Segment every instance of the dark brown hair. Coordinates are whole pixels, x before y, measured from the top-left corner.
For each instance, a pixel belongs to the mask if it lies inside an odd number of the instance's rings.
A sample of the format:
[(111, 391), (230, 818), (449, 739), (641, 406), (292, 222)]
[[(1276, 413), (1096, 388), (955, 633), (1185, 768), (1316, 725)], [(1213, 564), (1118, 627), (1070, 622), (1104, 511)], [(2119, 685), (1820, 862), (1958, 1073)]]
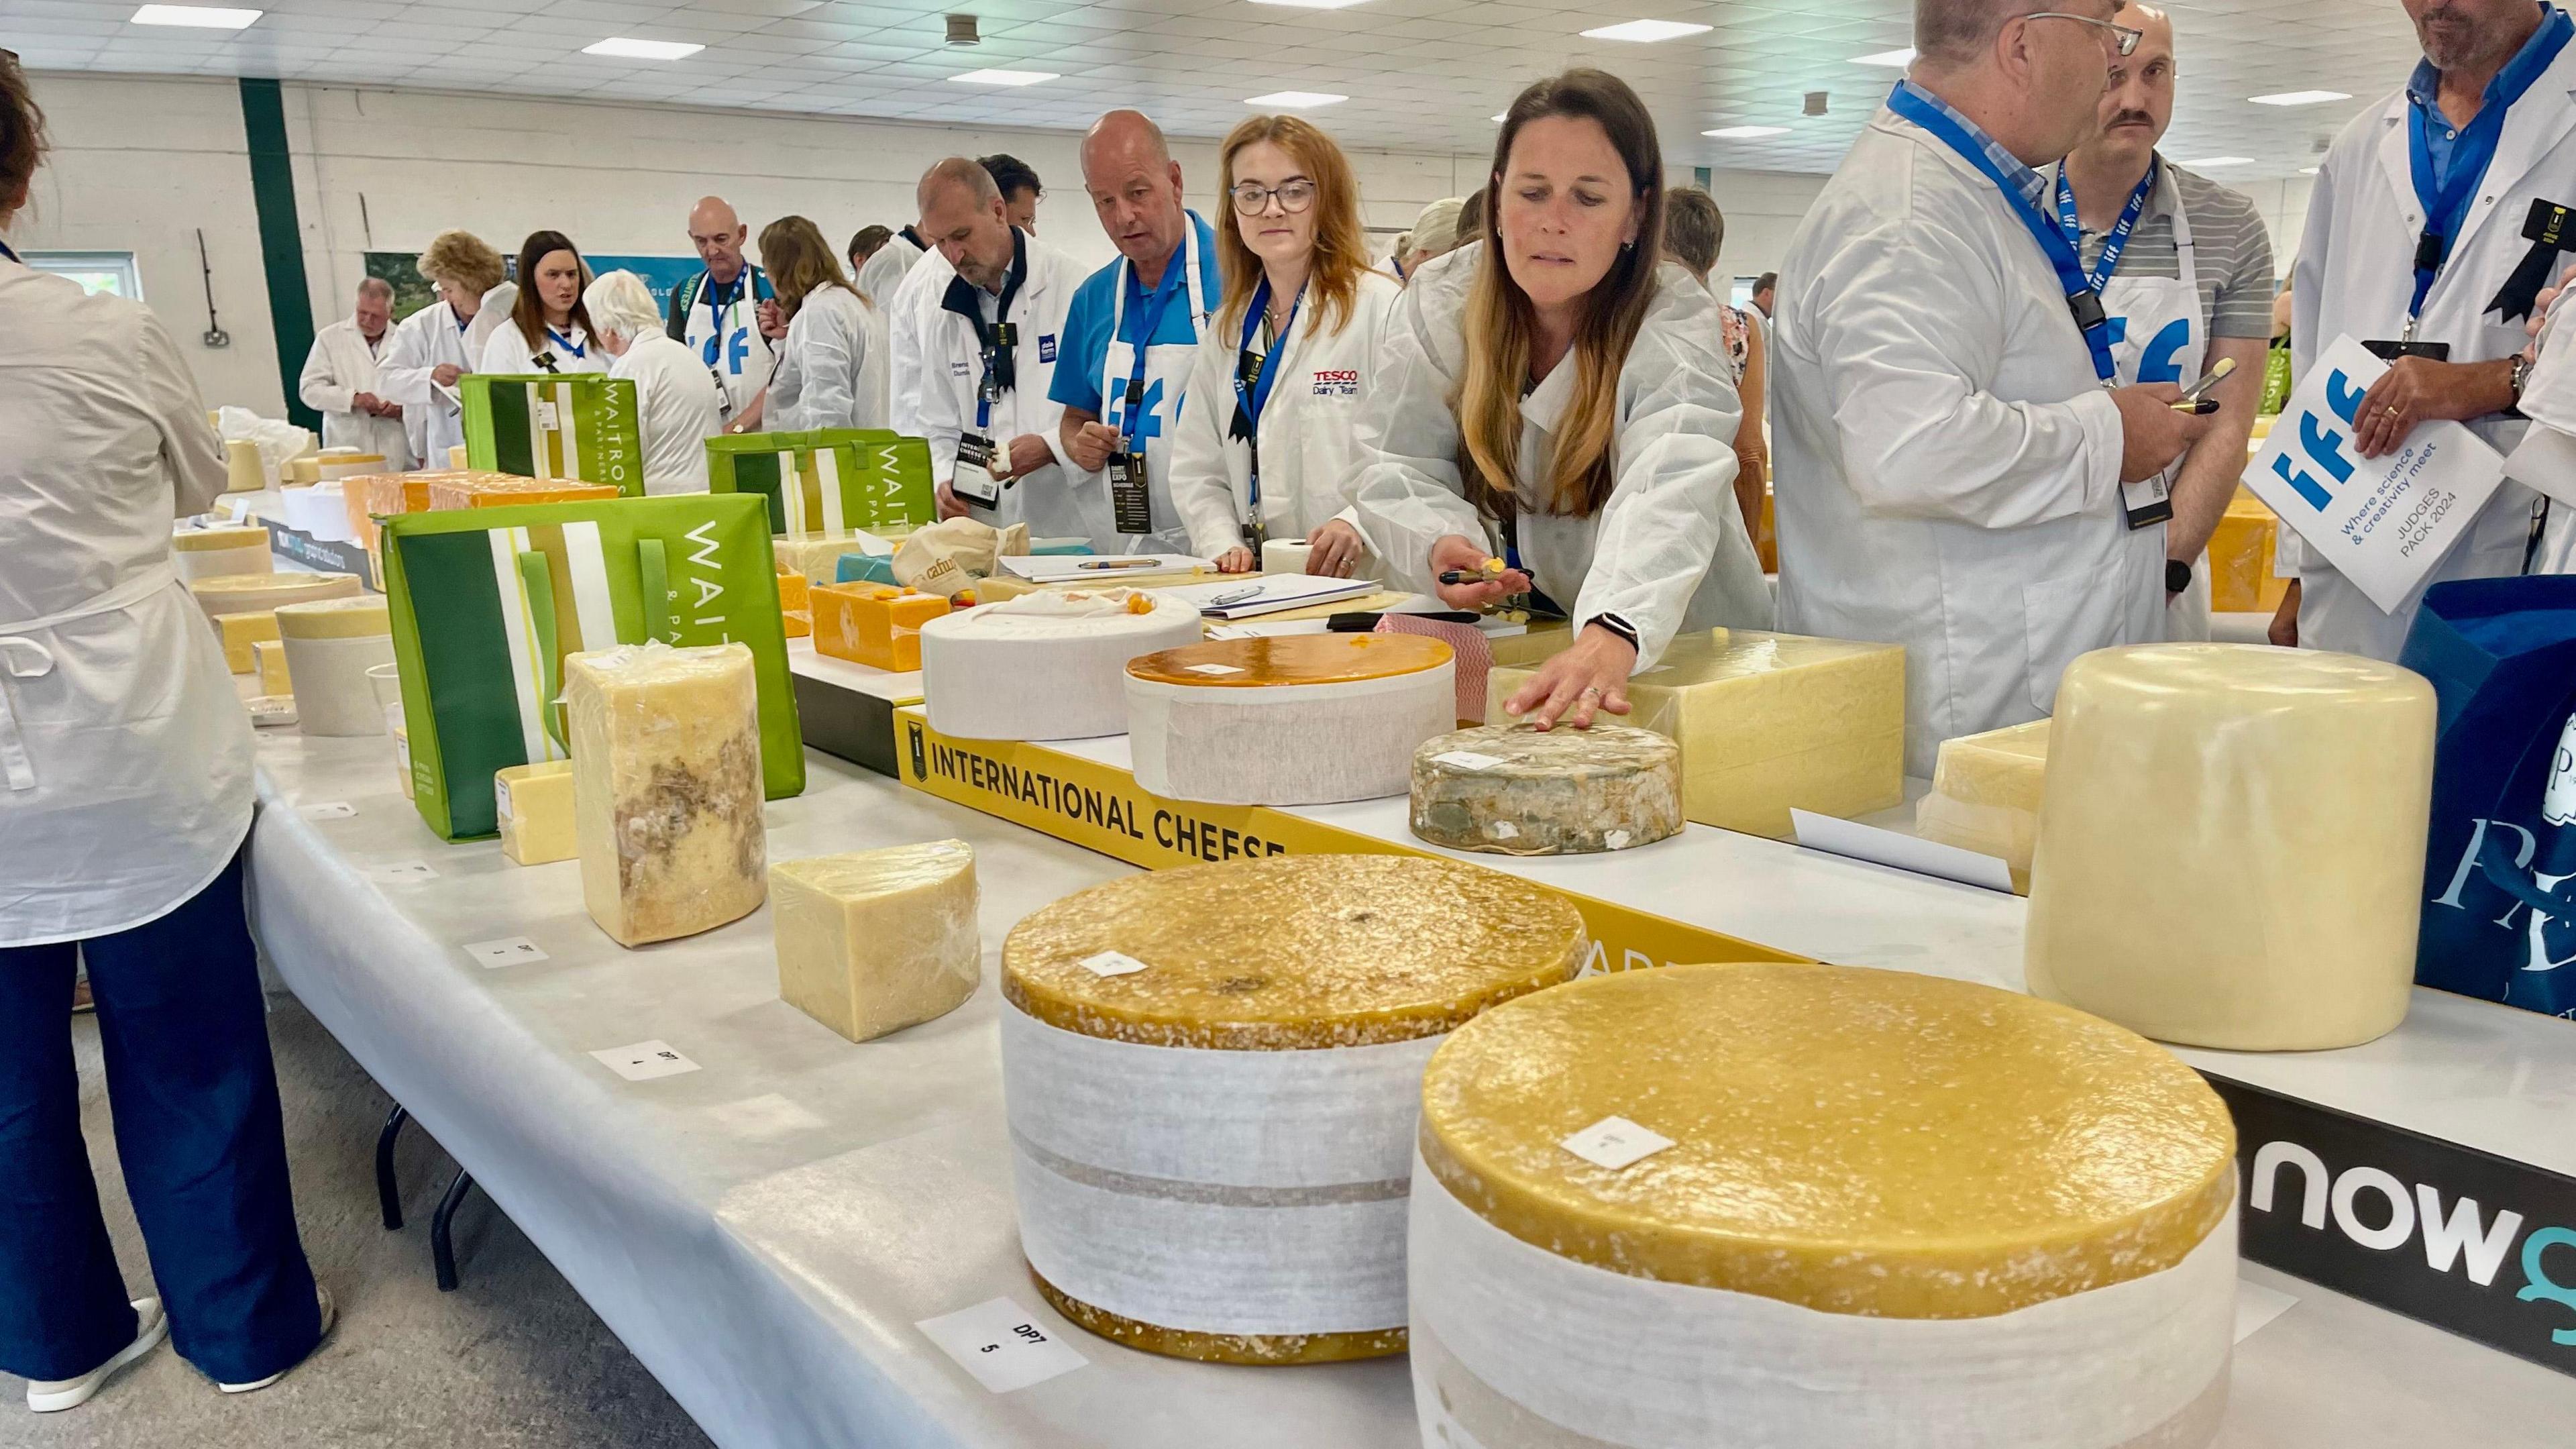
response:
[(580, 327), (587, 337), (597, 337), (582, 293), (591, 281), (589, 269), (572, 241), (559, 231), (541, 230), (530, 234), (524, 241), (518, 257), (516, 279), (518, 291), (512, 314), (513, 325), (531, 348), (540, 348), (545, 344), (546, 319), (544, 305), (535, 285), (535, 273), (543, 258), (557, 251), (572, 252), (580, 269), (581, 288), (576, 291), (569, 320)]
[(14, 52), (0, 48), (0, 195), (14, 194), (29, 183), (46, 150), (44, 119)]

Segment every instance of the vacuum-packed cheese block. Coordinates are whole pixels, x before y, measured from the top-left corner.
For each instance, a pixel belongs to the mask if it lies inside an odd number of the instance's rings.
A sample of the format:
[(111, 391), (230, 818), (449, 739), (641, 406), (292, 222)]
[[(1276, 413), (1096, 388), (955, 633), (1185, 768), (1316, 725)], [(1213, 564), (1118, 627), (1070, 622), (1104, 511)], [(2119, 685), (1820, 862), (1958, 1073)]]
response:
[(495, 774), (495, 806), (504, 856), (521, 866), (532, 866), (575, 858), (578, 853), (575, 814), (573, 766), (567, 759), (502, 768)]
[(272, 696), (292, 696), (291, 673), (282, 641), (270, 639), (256, 641), (250, 645), (254, 668), (251, 672), (257, 676), (259, 693)]
[(1680, 751), (1672, 739), (1648, 730), (1598, 724), (1589, 730), (1558, 729), (1544, 732), (1525, 726), (1487, 726), (1436, 737), (1417, 748), (1412, 765), (1410, 828), (1423, 840), (1453, 849), (1517, 855), (1575, 854), (1627, 849), (1668, 838), (1683, 829)]
[(428, 490), (428, 506), (431, 511), (597, 500), (620, 497), (620, 488), (609, 484), (593, 484), (561, 479), (535, 479), (495, 473), (468, 472), (431, 480)]
[(1128, 663), (1125, 690), (1135, 778), (1145, 790), (1172, 798), (1219, 804), (1300, 805), (1387, 797), (1407, 791), (1414, 748), (1455, 726), (1453, 650), (1446, 642), (1413, 634), (1323, 634), (1207, 641), (1144, 656)]
[(210, 618), (236, 613), (273, 610), (286, 604), (359, 595), (363, 591), (357, 577), (345, 573), (287, 573), (218, 575), (191, 580), (187, 587)]
[(811, 615), (810, 581), (801, 573), (782, 571), (777, 575), (780, 598), (782, 624), (787, 638), (809, 637), (811, 633)]
[(1002, 1063), (1022, 1248), (1045, 1298), (1078, 1325), (1131, 1347), (1178, 1357), (1255, 1364), (1318, 1362), (1399, 1353), (1405, 1344), (1404, 1224), (1422, 1069), (1442, 1037), (1483, 1010), (1572, 979), (1589, 950), (1581, 917), (1567, 898), (1512, 876), (1430, 856), (1273, 856), (1128, 876), (1066, 898), (1020, 921), (1003, 946)]
[(2224, 1409), (2236, 1288), (2234, 1133), (2226, 1106), (2190, 1068), (2126, 1029), (2048, 1002), (1967, 983), (1883, 970), (1798, 964), (1687, 965), (1597, 976), (1498, 1007), (1462, 1027), (1433, 1057), (1424, 1076), (1409, 1248), (1412, 1372), (1425, 1445), (1536, 1449), (1581, 1445), (1739, 1444), (2002, 1449), (2206, 1445)]
[(1056, 740), (1112, 735), (1127, 732), (1126, 665), (1135, 657), (1201, 641), (1205, 632), (1199, 611), (1183, 602), (1142, 591), (1117, 588), (1038, 592), (932, 619), (921, 626), (920, 655), (930, 726), (952, 738), (999, 740)]
[(949, 598), (878, 585), (815, 585), (810, 588), (813, 636), (817, 652), (890, 672), (906, 672), (921, 669), (920, 630), (925, 623), (948, 613), (952, 607)]
[(225, 575), (266, 575), (274, 572), (270, 535), (264, 527), (234, 525), (180, 530), (172, 536), (175, 568), (182, 581)]
[(628, 947), (708, 930), (747, 915), (763, 902), (766, 880), (763, 786), (753, 654), (737, 641), (717, 646), (675, 648), (654, 642), (568, 656), (564, 666), (574, 779), (576, 835), (585, 905), (609, 937)]
[(863, 1042), (942, 1016), (970, 998), (980, 978), (979, 896), (972, 848), (959, 839), (783, 862), (771, 867), (769, 880), (781, 998), (853, 1042)]
[(2433, 686), (2409, 670), (2355, 656), (2229, 644), (2170, 644), (2096, 651), (2072, 663), (2060, 684), (2025, 934), (2026, 979), (2032, 992), (2095, 1012), (2159, 1040), (2241, 1051), (2319, 1049), (2364, 1043), (2398, 1026), (2412, 997), (2437, 712)]
[(384, 712), (366, 672), (372, 667), (395, 663), (388, 606), (384, 595), (367, 594), (279, 606), (274, 613), (303, 734), (318, 736), (371, 736), (385, 733)]
[(2287, 580), (2275, 576), (2274, 565), (2280, 524), (2268, 506), (2240, 485), (2209, 541), (2206, 559), (2212, 594), (2212, 609), (2217, 612), (2273, 612), (2287, 590)]
[[(1902, 646), (1841, 641), (1750, 630), (1716, 629), (1677, 637), (1658, 662), (1629, 681), (1630, 714), (1623, 722), (1669, 735), (1681, 745), (1686, 815), (1695, 822), (1775, 837), (1790, 835), (1792, 808), (1843, 818), (1897, 806), (1903, 799), (1904, 660)], [(1503, 705), (1535, 671), (1497, 667), (1490, 680), (1488, 723), (1509, 722)]]
[(258, 666), (254, 651), (256, 643), (277, 641), (278, 632), (273, 608), (253, 611), (226, 613), (214, 619), (230, 671), (237, 674), (255, 672)]
[(1931, 790), (1917, 804), (1916, 832), (1921, 837), (2005, 860), (2018, 893), (2027, 894), (2052, 722), (2045, 719), (1947, 740), (1939, 748)]

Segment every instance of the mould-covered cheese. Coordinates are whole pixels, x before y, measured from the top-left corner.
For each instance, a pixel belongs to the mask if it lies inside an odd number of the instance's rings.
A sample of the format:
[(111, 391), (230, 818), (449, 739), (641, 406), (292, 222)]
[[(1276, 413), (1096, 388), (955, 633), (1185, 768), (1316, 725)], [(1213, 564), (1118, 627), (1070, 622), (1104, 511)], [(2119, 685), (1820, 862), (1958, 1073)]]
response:
[(1573, 854), (1627, 849), (1665, 839), (1683, 830), (1680, 753), (1672, 738), (1647, 730), (1604, 724), (1590, 729), (1538, 731), (1526, 726), (1487, 726), (1436, 737), (1417, 748), (1412, 765), (1411, 828), (1425, 841), (1453, 849), (1517, 855)]

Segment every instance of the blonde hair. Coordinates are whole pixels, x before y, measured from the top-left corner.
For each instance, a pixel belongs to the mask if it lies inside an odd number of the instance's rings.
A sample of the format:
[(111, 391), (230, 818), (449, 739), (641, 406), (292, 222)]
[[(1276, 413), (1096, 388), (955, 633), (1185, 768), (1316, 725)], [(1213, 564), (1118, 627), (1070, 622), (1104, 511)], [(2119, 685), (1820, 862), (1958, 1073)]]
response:
[[(1610, 454), (1616, 426), (1616, 390), (1622, 366), (1655, 294), (1656, 243), (1663, 230), (1664, 192), (1659, 142), (1651, 117), (1634, 91), (1619, 79), (1597, 69), (1577, 68), (1532, 84), (1513, 102), (1499, 133), (1486, 193), (1498, 202), (1514, 139), (1528, 122), (1548, 117), (1588, 118), (1600, 124), (1628, 170), (1636, 210), (1637, 244), (1622, 249), (1606, 274), (1582, 300), (1572, 351), (1562, 364), (1576, 367), (1574, 390), (1559, 427), (1543, 508), (1550, 515), (1591, 517), (1607, 502), (1615, 480)], [(1516, 513), (1521, 413), (1535, 323), (1533, 307), (1502, 256), (1497, 205), (1485, 206), (1477, 239), (1483, 241), (1464, 317), (1465, 366), (1456, 407), (1466, 457), (1460, 460), (1470, 499), (1498, 518)]]
[(1265, 141), (1287, 152), (1316, 186), (1314, 238), (1306, 286), (1317, 302), (1315, 325), (1323, 335), (1339, 335), (1353, 314), (1361, 275), (1371, 268), (1359, 210), (1357, 184), (1346, 156), (1330, 135), (1304, 119), (1289, 114), (1247, 117), (1226, 136), (1221, 149), (1220, 190), (1229, 223), (1216, 229), (1224, 293), (1219, 328), (1238, 327), (1264, 272), (1261, 260), (1241, 239), (1241, 216), (1233, 210), (1234, 164), (1242, 149)]
[(415, 269), (424, 279), (435, 282), (443, 278), (455, 282), (480, 296), (504, 281), (504, 261), (497, 251), (473, 234), (459, 229), (439, 233), (420, 255)]
[(869, 301), (850, 281), (837, 254), (814, 222), (800, 215), (790, 215), (769, 223), (761, 232), (758, 243), (762, 266), (769, 276), (782, 317), (791, 321), (807, 296), (826, 285), (837, 286)]

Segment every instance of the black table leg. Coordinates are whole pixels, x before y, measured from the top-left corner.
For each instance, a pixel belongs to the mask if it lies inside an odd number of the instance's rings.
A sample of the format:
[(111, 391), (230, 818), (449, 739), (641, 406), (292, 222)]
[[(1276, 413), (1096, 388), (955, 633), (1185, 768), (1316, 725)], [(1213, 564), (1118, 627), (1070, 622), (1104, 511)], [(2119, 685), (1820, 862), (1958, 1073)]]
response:
[(400, 1231), (404, 1223), (393, 1160), (395, 1145), (401, 1129), (409, 1119), (407, 1111), (397, 1103), (392, 1109), (380, 1134), (376, 1149), (376, 1174), (383, 1225), (387, 1231)]
[(431, 1231), (431, 1241), (437, 1288), (443, 1292), (453, 1292), (459, 1286), (450, 1226), (455, 1212), (474, 1184), (470, 1174), (460, 1169), (435, 1211)]

